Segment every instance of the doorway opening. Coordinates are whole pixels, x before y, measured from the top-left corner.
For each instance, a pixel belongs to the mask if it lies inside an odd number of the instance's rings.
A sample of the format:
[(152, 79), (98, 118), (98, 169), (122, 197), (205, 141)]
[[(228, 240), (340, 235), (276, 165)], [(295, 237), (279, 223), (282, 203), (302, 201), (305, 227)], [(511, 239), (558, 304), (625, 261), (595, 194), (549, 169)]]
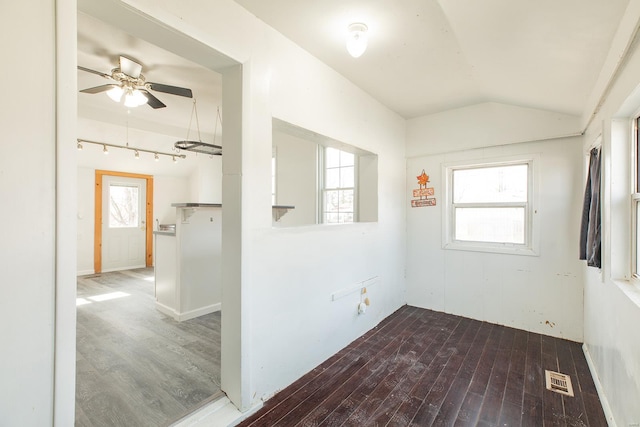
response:
[[(220, 329), (221, 345), (219, 359), (221, 388), (238, 408), (247, 409), (249, 400), (248, 389), (241, 387), (244, 372), (239, 364), (241, 343), (244, 338), (241, 333), (240, 322), (241, 289), (240, 282), (240, 246), (241, 224), (237, 219), (241, 217), (241, 187), (238, 179), (241, 175), (242, 105), (242, 86), (243, 76), (241, 64), (221, 54), (210, 46), (198, 41), (174, 28), (181, 28), (179, 20), (168, 17), (169, 22), (160, 21), (147, 14), (121, 1), (84, 0), (78, 3), (79, 12), (103, 21), (122, 30), (132, 36), (153, 44), (220, 74), (222, 78), (221, 96), (224, 100), (225, 133), (222, 137), (222, 144), (226, 149), (223, 161), (226, 170), (222, 179), (221, 200), (225, 207), (223, 214), (224, 229), (221, 238), (226, 251), (222, 254), (224, 269), (221, 281), (224, 291), (222, 303), (224, 310), (220, 315), (226, 327)], [(55, 413), (65, 414), (70, 412), (69, 403), (74, 401), (68, 384), (74, 378), (58, 375), (67, 365), (68, 358), (56, 358), (56, 387), (63, 390), (62, 394), (56, 392)], [(73, 347), (68, 344), (71, 334), (77, 332), (74, 323), (57, 322), (56, 327), (56, 354), (68, 355), (73, 353)], [(107, 275), (142, 275), (147, 274), (144, 269), (125, 272), (101, 273), (99, 277), (87, 278), (99, 283)], [(56, 313), (66, 313), (70, 308), (70, 298), (57, 301)], [(96, 109), (88, 111), (94, 121), (107, 116), (104, 112)], [(209, 181), (206, 176), (199, 176), (199, 185), (206, 186)], [(153, 127), (152, 131), (171, 128), (165, 123)], [(109, 49), (96, 49), (97, 53), (113, 54)], [(60, 98), (67, 99), (71, 96), (78, 96), (74, 94), (60, 94)], [(129, 301), (129, 295), (111, 300)], [(57, 58), (69, 66), (69, 58)], [(78, 167), (75, 159), (67, 165)], [(78, 219), (82, 220), (84, 212), (78, 211)], [(99, 271), (105, 270), (103, 259)], [(74, 124), (61, 121), (62, 126)], [(76, 191), (76, 187), (61, 191)], [(153, 224), (153, 220), (147, 219), (146, 224)], [(164, 176), (153, 174), (158, 180)], [(139, 386), (134, 380), (130, 385)], [(78, 130), (87, 130), (81, 125)], [(153, 248), (148, 253), (153, 257)], [(84, 251), (84, 255), (89, 255), (90, 251)], [(67, 285), (61, 284), (68, 292)], [(96, 128), (101, 134), (103, 129)]]

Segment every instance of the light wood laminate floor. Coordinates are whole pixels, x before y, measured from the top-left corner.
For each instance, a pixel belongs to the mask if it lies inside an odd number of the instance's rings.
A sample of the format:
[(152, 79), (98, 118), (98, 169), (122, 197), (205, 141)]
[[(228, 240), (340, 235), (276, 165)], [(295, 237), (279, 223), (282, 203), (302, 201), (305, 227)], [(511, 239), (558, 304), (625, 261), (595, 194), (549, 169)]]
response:
[(77, 295), (79, 303), (77, 307), (76, 426), (159, 426), (166, 425), (188, 413), (220, 391), (220, 311), (183, 322), (177, 322), (155, 309), (153, 269), (138, 269), (126, 271), (79, 277), (77, 284)]

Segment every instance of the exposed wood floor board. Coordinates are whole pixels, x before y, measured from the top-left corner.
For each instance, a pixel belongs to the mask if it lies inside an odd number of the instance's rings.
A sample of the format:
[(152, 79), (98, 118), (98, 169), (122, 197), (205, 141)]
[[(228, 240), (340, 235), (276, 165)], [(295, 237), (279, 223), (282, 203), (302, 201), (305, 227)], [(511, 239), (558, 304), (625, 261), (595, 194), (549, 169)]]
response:
[[(606, 421), (580, 344), (524, 331), (437, 312), (404, 306), (377, 326), (266, 402), (261, 410), (243, 422), (240, 426), (462, 426), (607, 426)], [(544, 369), (569, 374), (573, 383), (575, 398), (545, 390)]]
[(220, 311), (179, 323), (155, 309), (153, 269), (133, 270), (78, 277), (77, 297), (82, 304), (77, 306), (76, 426), (159, 426), (166, 425), (184, 415), (220, 391)]

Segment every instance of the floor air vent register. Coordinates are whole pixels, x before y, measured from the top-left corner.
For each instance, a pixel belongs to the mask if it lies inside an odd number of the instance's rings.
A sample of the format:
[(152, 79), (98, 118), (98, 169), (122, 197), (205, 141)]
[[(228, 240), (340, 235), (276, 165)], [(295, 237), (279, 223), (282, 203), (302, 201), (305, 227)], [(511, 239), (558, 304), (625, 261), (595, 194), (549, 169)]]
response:
[(569, 375), (547, 370), (545, 370), (546, 384), (546, 389), (552, 391), (565, 395), (569, 396), (574, 397), (574, 393)]

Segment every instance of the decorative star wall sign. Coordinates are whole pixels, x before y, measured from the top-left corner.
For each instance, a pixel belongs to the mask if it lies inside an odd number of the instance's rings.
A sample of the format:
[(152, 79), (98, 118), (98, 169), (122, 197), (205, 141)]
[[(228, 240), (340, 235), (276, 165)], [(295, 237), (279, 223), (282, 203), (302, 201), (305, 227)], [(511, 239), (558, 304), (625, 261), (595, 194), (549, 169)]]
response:
[(434, 196), (435, 192), (433, 187), (427, 187), (429, 180), (429, 175), (426, 174), (424, 170), (422, 170), (422, 173), (416, 177), (418, 181), (419, 188), (413, 190), (413, 196), (415, 199), (411, 200), (411, 206), (413, 207), (436, 206), (436, 200)]

